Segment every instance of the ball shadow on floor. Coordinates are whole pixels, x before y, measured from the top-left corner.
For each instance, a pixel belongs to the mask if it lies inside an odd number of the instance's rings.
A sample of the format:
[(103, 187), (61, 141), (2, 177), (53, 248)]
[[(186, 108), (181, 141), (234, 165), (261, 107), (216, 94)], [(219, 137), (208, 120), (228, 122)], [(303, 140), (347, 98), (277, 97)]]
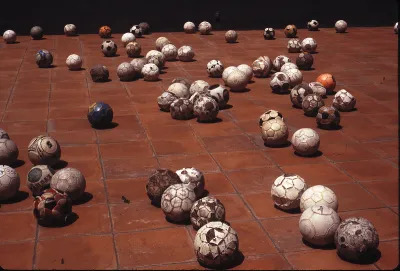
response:
[(105, 125), (101, 126), (93, 126), (91, 127), (97, 130), (107, 130), (117, 128), (115, 127), (119, 126), (119, 124), (115, 122), (112, 122)]
[(250, 91), (250, 89), (249, 88), (245, 88), (241, 90), (234, 90), (230, 89), (230, 93), (245, 93)]
[(59, 228), (66, 227), (73, 224), (74, 223), (79, 219), (79, 215), (73, 212), (71, 212), (65, 219), (65, 221), (57, 222), (47, 222), (39, 220), (38, 219), (38, 224), (43, 227), (50, 228)]
[(15, 196), (7, 200), (1, 201), (0, 202), (0, 206), (3, 205), (13, 204), (24, 201), (26, 199), (29, 197), (29, 193), (28, 193), (24, 191), (18, 191)]
[(210, 195), (209, 191), (205, 189), (203, 193), (200, 198), (202, 198), (206, 197)]
[(73, 70), (69, 69), (69, 71), (74, 72), (84, 71), (87, 69), (83, 68), (81, 68)]
[(367, 265), (373, 264), (377, 262), (381, 257), (381, 253), (379, 249), (375, 249), (368, 252), (364, 255), (357, 261), (352, 261), (348, 259), (346, 259), (341, 255), (338, 253), (339, 258), (343, 260), (354, 264)]
[(86, 203), (92, 200), (93, 199), (93, 195), (90, 193), (85, 191), (81, 197), (77, 200), (76, 199), (73, 203), (73, 205), (81, 205)]
[(333, 127), (326, 129), (328, 128), (321, 128), (319, 125), (318, 128), (319, 129), (326, 131), (337, 131), (342, 129), (344, 127), (340, 125), (336, 125), (338, 126)]
[(51, 167), (56, 170), (62, 169), (68, 166), (68, 162), (64, 160), (60, 160), (60, 161), (56, 163), (56, 164)]
[(313, 244), (309, 242), (303, 238), (302, 239), (303, 244), (304, 244), (309, 247), (314, 249), (327, 250), (335, 250), (336, 248), (334, 243), (333, 242), (329, 244), (322, 246), (318, 246)]
[(235, 253), (234, 257), (233, 261), (232, 261), (228, 264), (223, 265), (218, 267), (211, 267), (199, 262), (200, 265), (205, 268), (215, 270), (222, 270), (231, 269), (237, 267), (243, 263), (245, 259), (245, 257), (241, 251), (239, 250)]
[(171, 220), (166, 216), (165, 215), (165, 220), (170, 223), (177, 225), (183, 225), (187, 226), (191, 225), (190, 219), (189, 218), (183, 221), (177, 222)]
[(92, 81), (95, 83), (107, 83), (113, 81), (109, 78), (108, 78), (104, 80)]
[(10, 165), (13, 169), (14, 167), (14, 169), (22, 166), (25, 165), (25, 161), (18, 159)]
[(290, 214), (301, 214), (301, 211), (299, 207), (298, 207), (294, 209), (283, 209), (278, 206), (274, 204), (274, 208), (280, 211)]
[(302, 155), (298, 154), (295, 150), (294, 154), (299, 157), (304, 158), (314, 158), (322, 156), (323, 154), (322, 152), (318, 150), (318, 151), (311, 155)]
[(279, 145), (267, 145), (267, 143), (264, 143), (264, 146), (270, 148), (284, 148), (289, 147), (291, 146), (291, 142), (289, 140), (285, 140), (287, 141)]
[(223, 121), (221, 118), (216, 117), (216, 118), (210, 121), (199, 121), (197, 120), (198, 123), (204, 124), (208, 124), (219, 123)]
[(229, 104), (224, 105), (226, 106), (220, 108), (219, 110), (221, 111), (233, 108), (233, 105)]

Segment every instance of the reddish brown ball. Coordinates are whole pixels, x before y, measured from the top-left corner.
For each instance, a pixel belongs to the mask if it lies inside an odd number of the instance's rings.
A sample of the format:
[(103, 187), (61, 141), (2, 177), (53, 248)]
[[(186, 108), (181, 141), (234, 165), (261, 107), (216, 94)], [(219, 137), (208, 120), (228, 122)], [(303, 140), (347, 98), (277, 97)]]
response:
[(292, 38), (296, 37), (297, 33), (297, 27), (294, 25), (287, 25), (284, 30), (284, 33), (287, 38)]
[(62, 224), (66, 222), (68, 217), (72, 212), (72, 200), (64, 193), (59, 192), (54, 189), (50, 188), (45, 190), (41, 195), (36, 197), (34, 201), (34, 208), (33, 212), (40, 225), (47, 225)]
[(338, 110), (335, 107), (331, 106), (323, 106), (319, 108), (316, 118), (317, 126), (323, 129), (333, 129), (337, 128), (340, 122), (340, 114)]
[(296, 60), (296, 64), (300, 70), (310, 70), (313, 64), (313, 57), (310, 53), (306, 52), (301, 52), (303, 53), (300, 53)]
[(111, 36), (111, 32), (112, 34), (111, 28), (108, 26), (101, 26), (99, 30), (99, 36), (102, 38), (110, 38)]
[(327, 94), (332, 94), (334, 89), (336, 86), (336, 81), (333, 75), (328, 73), (324, 73), (324, 74), (319, 75), (316, 80), (316, 82), (318, 82), (322, 84), (325, 88), (327, 92)]
[(158, 206), (161, 204), (161, 199), (162, 195), (167, 188), (172, 185), (181, 183), (181, 181), (178, 175), (174, 172), (168, 169), (156, 169), (151, 175), (148, 180), (148, 182), (146, 185), (146, 191), (149, 198), (152, 202), (154, 204)]
[(320, 107), (324, 106), (324, 102), (319, 94), (310, 94), (306, 96), (305, 96), (302, 102), (302, 107), (305, 114), (305, 115), (315, 117), (317, 114)]

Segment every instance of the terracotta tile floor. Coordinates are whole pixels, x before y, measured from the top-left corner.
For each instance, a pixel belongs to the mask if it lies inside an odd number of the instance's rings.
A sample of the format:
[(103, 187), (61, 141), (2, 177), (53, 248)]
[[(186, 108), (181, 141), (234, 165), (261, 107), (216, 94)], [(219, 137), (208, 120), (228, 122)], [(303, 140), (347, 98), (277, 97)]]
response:
[[(314, 81), (319, 73), (332, 72), (337, 80), (337, 89), (346, 88), (357, 98), (357, 111), (342, 113), (342, 130), (326, 131), (318, 129), (314, 119), (304, 116), (301, 110), (292, 108), (288, 95), (272, 95), (268, 79), (255, 78), (246, 93), (230, 93), (230, 108), (219, 112), (219, 123), (201, 124), (195, 120), (178, 121), (158, 110), (156, 99), (175, 77), (182, 76), (194, 80), (202, 79), (212, 83), (222, 83), (221, 79), (208, 78), (205, 67), (210, 59), (220, 59), (226, 66), (252, 63), (259, 55), (267, 55), (272, 59), (281, 54), (287, 55), (294, 61), (297, 54), (288, 54), (282, 30), (277, 30), (277, 40), (265, 41), (261, 31), (239, 31), (239, 44), (226, 44), (223, 37), (224, 32), (215, 32), (210, 36), (190, 35), (182, 33), (156, 33), (137, 40), (142, 44), (142, 55), (154, 48), (154, 40), (164, 35), (176, 46), (191, 45), (196, 52), (195, 62), (168, 62), (159, 82), (119, 82), (115, 69), (121, 62), (130, 60), (125, 53), (118, 34), (112, 35), (119, 48), (119, 57), (104, 58), (99, 48), (102, 40), (95, 34), (72, 37), (49, 35), (44, 40), (34, 41), (25, 36), (18, 37), (18, 44), (0, 44), (0, 127), (6, 130), (20, 149), (18, 172), (22, 180), (21, 191), (13, 203), (0, 203), (0, 267), (11, 269), (204, 269), (197, 263), (193, 250), (194, 231), (190, 225), (175, 225), (166, 221), (161, 210), (151, 205), (145, 193), (146, 177), (153, 168), (166, 167), (175, 170), (184, 167), (195, 167), (205, 172), (206, 188), (211, 195), (216, 195), (225, 205), (228, 219), (239, 234), (241, 250), (245, 258), (235, 269), (393, 269), (398, 263), (398, 132), (397, 37), (391, 27), (377, 28), (349, 28), (348, 34), (336, 34), (332, 28), (315, 32), (299, 29), (299, 38), (314, 37), (318, 43), (318, 53), (314, 55), (314, 70), (303, 72), (305, 82)], [(310, 248), (303, 243), (298, 228), (299, 213), (286, 213), (274, 208), (270, 195), (270, 186), (274, 179), (285, 172), (299, 173), (310, 185), (323, 184), (333, 189), (339, 198), (340, 217), (363, 216), (373, 221), (380, 235), (381, 258), (369, 265), (357, 265), (340, 260), (334, 249), (322, 250)], [(24, 183), (31, 164), (27, 158), (26, 149), (31, 138), (40, 134), (48, 134), (55, 137), (62, 146), (62, 159), (85, 174), (87, 181), (86, 201), (72, 208), (79, 217), (73, 224), (63, 228), (44, 228), (37, 225), (31, 210), (32, 199)], [(265, 148), (259, 133), (258, 116), (268, 109), (276, 109), (283, 113), (292, 134), (297, 128), (312, 127), (321, 135), (321, 156), (310, 158), (295, 156), (291, 147)], [(88, 104), (98, 100), (109, 103), (114, 108), (116, 128), (106, 130), (93, 130), (85, 117)], [(34, 61), (34, 53), (41, 48), (53, 51), (55, 68), (38, 69)], [(103, 84), (91, 82), (89, 72), (91, 65), (104, 64), (109, 68), (111, 81)], [(65, 62), (66, 57), (73, 52), (83, 56), (84, 63), (82, 71), (68, 71)], [(329, 95), (324, 104), (331, 104), (333, 97)], [(130, 200), (129, 204), (123, 202), (122, 196)]]

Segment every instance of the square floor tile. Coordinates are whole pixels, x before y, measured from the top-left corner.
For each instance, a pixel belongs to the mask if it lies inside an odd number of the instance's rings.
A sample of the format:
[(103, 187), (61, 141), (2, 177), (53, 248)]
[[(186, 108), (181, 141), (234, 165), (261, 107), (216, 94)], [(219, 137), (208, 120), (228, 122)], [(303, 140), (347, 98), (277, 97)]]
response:
[(364, 187), (372, 194), (384, 203), (389, 206), (397, 206), (399, 203), (399, 183), (396, 181), (391, 181), (387, 182), (383, 181), (377, 181), (373, 182), (363, 182), (361, 185)]
[[(32, 269), (32, 263), (33, 265), (32, 259), (33, 259), (32, 255), (34, 251), (34, 244), (33, 241), (18, 243), (4, 244), (0, 244), (0, 266), (6, 270), (15, 270), (17, 269), (28, 270)], [(16, 255), (18, 255), (18, 260), (15, 259)]]
[(9, 241), (29, 241), (35, 239), (37, 223), (32, 211), (28, 212), (6, 213), (0, 213), (0, 221), (2, 221), (0, 224), (0, 242)]
[(398, 180), (398, 170), (390, 162), (382, 160), (370, 160), (366, 161), (362, 161), (346, 162), (338, 164), (338, 167), (342, 169), (346, 172), (357, 181), (372, 181), (376, 180), (385, 181), (391, 181)]

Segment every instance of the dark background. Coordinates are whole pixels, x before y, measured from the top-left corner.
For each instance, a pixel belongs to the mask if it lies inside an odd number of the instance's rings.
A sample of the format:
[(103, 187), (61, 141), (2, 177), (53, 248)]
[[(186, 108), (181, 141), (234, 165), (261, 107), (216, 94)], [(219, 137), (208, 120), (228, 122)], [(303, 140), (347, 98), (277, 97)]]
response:
[[(308, 21), (312, 19), (318, 20), (321, 27), (333, 27), (335, 22), (340, 19), (347, 21), (349, 27), (360, 26), (393, 26), (398, 20), (398, 0), (299, 0), (295, 1), (275, 0), (230, 0), (204, 0), (200, 1), (188, 0), (141, 0), (137, 1), (129, 0), (77, 0), (61, 1), (39, 0), (33, 1), (1, 0), (0, 33), (12, 28), (19, 35), (28, 35), (32, 26), (39, 25), (43, 27), (46, 34), (63, 34), (63, 28), (65, 24), (72, 23), (76, 25), (79, 33), (97, 33), (100, 25), (109, 25), (115, 33), (127, 33), (132, 25), (145, 21), (149, 23), (153, 32), (164, 31), (183, 31), (183, 24), (187, 21), (191, 21), (198, 25), (201, 21), (206, 20), (212, 24), (214, 29), (262, 29), (266, 27), (283, 28), (288, 24), (294, 24), (299, 28), (305, 28)], [(220, 11), (221, 17), (221, 22), (217, 23), (214, 17), (215, 11)]]

